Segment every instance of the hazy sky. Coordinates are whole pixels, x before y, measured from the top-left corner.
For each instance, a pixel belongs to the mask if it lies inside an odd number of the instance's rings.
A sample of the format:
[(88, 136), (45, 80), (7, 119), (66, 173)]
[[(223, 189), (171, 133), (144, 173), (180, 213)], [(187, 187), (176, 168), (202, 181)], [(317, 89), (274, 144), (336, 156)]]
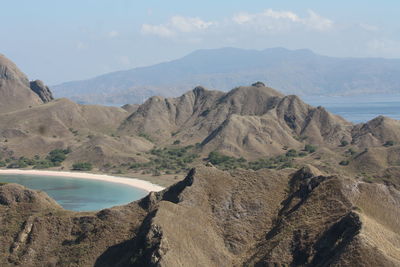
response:
[(277, 1), (259, 0), (236, 1), (232, 0), (195, 1), (175, 0), (67, 0), (0, 0), (1, 25), (0, 30), (0, 52), (11, 59), (32, 79), (41, 79), (50, 85), (71, 80), (84, 79), (108, 72), (152, 64), (181, 57), (197, 49), (226, 47), (227, 46), (251, 49), (261, 49), (280, 46), (292, 49), (308, 48), (318, 53), (335, 56), (376, 57), (385, 57), (400, 58), (400, 0), (339, 0), (333, 1), (311, 0), (281, 0)]

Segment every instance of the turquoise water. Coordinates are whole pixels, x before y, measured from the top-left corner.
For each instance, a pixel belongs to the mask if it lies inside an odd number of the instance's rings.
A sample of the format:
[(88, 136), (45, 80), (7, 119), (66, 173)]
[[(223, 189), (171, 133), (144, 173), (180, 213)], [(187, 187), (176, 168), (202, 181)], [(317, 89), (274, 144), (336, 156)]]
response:
[(347, 120), (355, 123), (366, 122), (380, 115), (381, 115), (395, 119), (400, 120), (400, 95), (371, 95), (367, 96), (327, 97), (304, 97), (304, 101), (313, 106), (322, 106), (333, 113), (341, 116)]
[(127, 185), (101, 181), (76, 178), (28, 175), (10, 175), (0, 175), (0, 182), (8, 182), (17, 183), (32, 189), (41, 190), (45, 192), (59, 203), (63, 207), (66, 209), (76, 211), (91, 211), (98, 210), (128, 203), (139, 199), (147, 195), (147, 192)]

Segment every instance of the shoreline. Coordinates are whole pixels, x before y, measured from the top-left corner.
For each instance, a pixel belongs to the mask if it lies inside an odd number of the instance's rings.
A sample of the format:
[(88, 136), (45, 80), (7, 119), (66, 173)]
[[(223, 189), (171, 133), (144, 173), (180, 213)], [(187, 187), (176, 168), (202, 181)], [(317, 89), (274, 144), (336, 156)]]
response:
[(11, 169), (0, 169), (0, 175), (8, 174), (13, 175), (23, 175), (46, 176), (64, 177), (71, 178), (76, 178), (94, 180), (116, 183), (123, 184), (143, 190), (149, 192), (156, 191), (156, 192), (160, 191), (165, 188), (147, 181), (136, 178), (113, 176), (102, 174), (97, 174), (81, 172), (58, 171), (42, 170), (33, 170)]

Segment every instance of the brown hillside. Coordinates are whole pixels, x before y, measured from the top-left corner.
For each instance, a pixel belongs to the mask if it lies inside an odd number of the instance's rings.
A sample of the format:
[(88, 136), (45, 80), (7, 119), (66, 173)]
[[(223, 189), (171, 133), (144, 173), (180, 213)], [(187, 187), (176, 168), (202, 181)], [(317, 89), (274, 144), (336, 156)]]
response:
[(247, 87), (239, 87), (225, 94), (221, 92), (211, 91), (198, 87), (178, 98), (171, 99), (158, 97), (151, 98), (138, 108), (122, 125), (119, 132), (123, 134), (134, 134), (147, 133), (157, 144), (167, 144), (179, 139), (185, 145), (202, 143), (204, 153), (217, 149), (233, 156), (245, 155), (254, 157), (276, 155), (283, 152), (282, 147), (300, 148), (305, 144), (298, 139), (307, 139), (308, 143), (338, 145), (342, 139), (351, 139), (351, 124), (339, 117), (331, 114), (322, 108), (315, 108), (308, 105), (295, 96), (285, 96), (268, 87), (258, 85)]
[(13, 111), (15, 110), (27, 108), (43, 103), (39, 96), (33, 92), (30, 88), (30, 84), (28, 79), (18, 68), (14, 63), (9, 60), (4, 56), (0, 54), (0, 97), (1, 101), (0, 106), (0, 113)]
[[(380, 184), (369, 184), (355, 179), (338, 176), (321, 176), (321, 172), (309, 165), (297, 171), (290, 170), (276, 171), (271, 170), (223, 172), (211, 167), (204, 167), (192, 170), (184, 180), (159, 193), (152, 193), (140, 201), (94, 213), (77, 213), (64, 211), (43, 196), (38, 200), (35, 192), (12, 184), (0, 186), (1, 238), (0, 262), (2, 266), (32, 266), (43, 264), (53, 266), (139, 266), (297, 266), (398, 266), (400, 262), (400, 241), (399, 228), (400, 193), (393, 187)], [(18, 197), (22, 195), (35, 197)]]

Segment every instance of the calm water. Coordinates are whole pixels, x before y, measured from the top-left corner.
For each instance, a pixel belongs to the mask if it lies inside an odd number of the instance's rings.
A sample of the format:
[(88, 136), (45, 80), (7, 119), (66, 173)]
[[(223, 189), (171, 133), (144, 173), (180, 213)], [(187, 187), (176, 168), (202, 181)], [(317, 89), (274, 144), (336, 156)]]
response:
[(19, 175), (10, 175), (0, 175), (0, 182), (8, 182), (17, 183), (32, 189), (41, 190), (45, 192), (59, 203), (65, 209), (77, 211), (89, 211), (98, 210), (128, 203), (141, 198), (148, 194), (145, 191), (126, 185), (101, 181), (75, 178), (43, 176)]
[(383, 115), (395, 119), (400, 120), (400, 95), (385, 96), (377, 95), (372, 95), (368, 96), (361, 96), (353, 97), (355, 96), (343, 97), (304, 97), (304, 101), (313, 106), (323, 106), (333, 113), (339, 115), (348, 120), (355, 123), (365, 122), (374, 118), (380, 115)]

